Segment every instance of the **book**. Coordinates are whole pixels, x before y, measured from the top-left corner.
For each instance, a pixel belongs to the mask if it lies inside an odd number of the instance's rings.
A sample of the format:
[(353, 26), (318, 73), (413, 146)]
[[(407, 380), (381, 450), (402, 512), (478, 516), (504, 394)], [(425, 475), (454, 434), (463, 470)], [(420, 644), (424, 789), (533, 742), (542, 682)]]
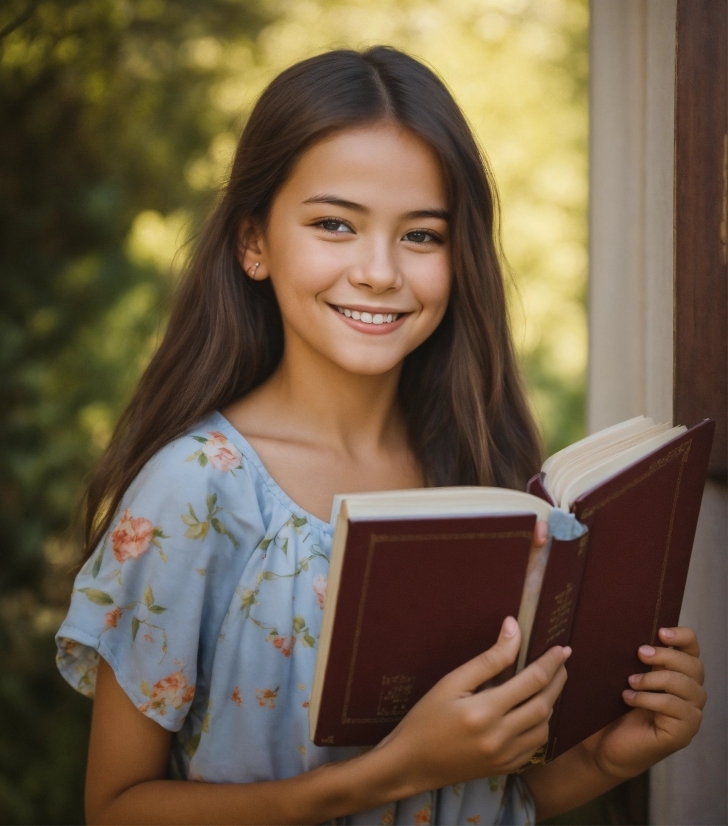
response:
[[(630, 710), (621, 697), (630, 674), (649, 670), (636, 655), (640, 644), (658, 644), (659, 627), (677, 626), (715, 426), (709, 418), (689, 429), (661, 424), (640, 416), (593, 434), (549, 457), (524, 491), (486, 487), (441, 487), (335, 496), (332, 518), (335, 522), (325, 603), (309, 709), (310, 738), (317, 745), (368, 746), (377, 744), (441, 677), (494, 644), (505, 616), (517, 616), (523, 639), (514, 674), (554, 645), (571, 645), (573, 652), (567, 663), (568, 679), (551, 717), (549, 741), (540, 758), (551, 760)], [(536, 519), (548, 521), (549, 539), (543, 548), (531, 550)]]

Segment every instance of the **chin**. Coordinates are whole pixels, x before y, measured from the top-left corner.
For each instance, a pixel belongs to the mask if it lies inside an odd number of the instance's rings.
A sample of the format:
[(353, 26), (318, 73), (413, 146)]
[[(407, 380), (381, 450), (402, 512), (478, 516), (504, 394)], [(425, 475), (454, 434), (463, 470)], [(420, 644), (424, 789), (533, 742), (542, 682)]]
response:
[(374, 376), (387, 374), (396, 369), (401, 365), (403, 359), (391, 359), (373, 358), (370, 356), (363, 356), (360, 358), (355, 358), (342, 360), (338, 359), (334, 360), (337, 365), (342, 369), (354, 375), (369, 376)]

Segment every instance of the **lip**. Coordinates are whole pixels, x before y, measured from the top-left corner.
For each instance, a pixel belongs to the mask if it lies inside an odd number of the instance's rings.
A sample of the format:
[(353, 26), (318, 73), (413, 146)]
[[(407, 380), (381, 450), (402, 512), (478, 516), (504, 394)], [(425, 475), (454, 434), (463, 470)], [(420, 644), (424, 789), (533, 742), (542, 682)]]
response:
[(389, 307), (377, 306), (357, 305), (343, 304), (335, 305), (329, 302), (329, 306), (335, 309), (338, 306), (346, 309), (359, 311), (360, 312), (367, 312), (373, 315), (376, 314), (408, 314), (409, 311), (404, 311)]
[(375, 324), (358, 321), (344, 315), (337, 310), (337, 306), (345, 306), (347, 309), (374, 314), (378, 313), (385, 314), (392, 313), (393, 315), (396, 311), (390, 308), (374, 307), (370, 307), (362, 305), (328, 305), (335, 315), (353, 329), (360, 332), (371, 335), (385, 335), (400, 328), (410, 313), (405, 312), (400, 314), (399, 318), (391, 322), (383, 324)]

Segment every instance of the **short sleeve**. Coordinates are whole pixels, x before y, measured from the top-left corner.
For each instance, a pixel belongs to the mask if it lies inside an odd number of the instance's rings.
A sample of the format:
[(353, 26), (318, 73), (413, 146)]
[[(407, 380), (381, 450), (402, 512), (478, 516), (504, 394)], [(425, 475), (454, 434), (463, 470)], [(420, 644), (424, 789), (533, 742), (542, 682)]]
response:
[[(126, 493), (106, 535), (76, 577), (69, 611), (56, 636), (58, 667), (63, 677), (78, 691), (93, 698), (99, 655), (109, 663), (121, 687), (139, 710), (172, 732), (181, 728), (204, 670), (201, 650), (207, 638), (215, 641), (226, 608), (219, 589), (235, 589), (229, 575), (244, 564), (243, 556), (256, 546), (263, 532), (255, 497), (239, 451), (230, 444), (221, 446), (222, 434), (186, 435), (164, 447), (144, 468)], [(218, 460), (225, 448), (224, 462)]]

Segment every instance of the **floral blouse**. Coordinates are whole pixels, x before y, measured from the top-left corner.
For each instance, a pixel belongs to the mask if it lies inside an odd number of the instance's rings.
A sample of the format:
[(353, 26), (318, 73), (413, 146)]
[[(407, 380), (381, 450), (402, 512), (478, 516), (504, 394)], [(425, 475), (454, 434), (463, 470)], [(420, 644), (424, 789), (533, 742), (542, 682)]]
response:
[[(287, 778), (360, 753), (365, 749), (315, 746), (308, 737), (308, 708), (324, 602), (333, 526), (299, 508), (272, 479), (247, 440), (217, 411), (159, 451), (132, 483), (107, 534), (77, 576), (68, 613), (57, 634), (57, 664), (64, 678), (77, 690), (92, 698), (99, 655), (109, 663), (121, 687), (140, 711), (173, 733), (169, 777), (220, 783), (245, 783)], [(515, 776), (491, 777), (450, 786), (337, 820), (353, 824), (533, 824), (535, 807), (523, 780)]]

